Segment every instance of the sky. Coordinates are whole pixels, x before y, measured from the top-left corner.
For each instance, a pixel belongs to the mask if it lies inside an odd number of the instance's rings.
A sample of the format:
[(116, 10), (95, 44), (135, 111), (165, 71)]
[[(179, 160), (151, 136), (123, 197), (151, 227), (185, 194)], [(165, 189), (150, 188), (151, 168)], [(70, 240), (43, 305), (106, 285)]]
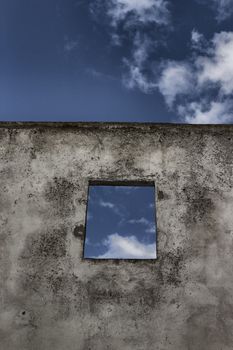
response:
[(155, 207), (155, 188), (152, 186), (106, 186), (98, 185), (99, 186), (90, 185), (89, 190), (84, 251), (84, 258), (109, 259), (156, 259), (156, 230)]
[(233, 123), (233, 0), (67, 0), (0, 0), (0, 121), (90, 121), (199, 123)]

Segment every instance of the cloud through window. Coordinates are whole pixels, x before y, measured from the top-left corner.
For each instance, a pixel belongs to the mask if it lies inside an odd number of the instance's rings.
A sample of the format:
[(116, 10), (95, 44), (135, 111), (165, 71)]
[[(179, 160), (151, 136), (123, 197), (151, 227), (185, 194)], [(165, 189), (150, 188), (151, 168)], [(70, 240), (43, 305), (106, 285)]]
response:
[(156, 259), (156, 232), (155, 209), (155, 190), (154, 186), (136, 186), (90, 185), (89, 190), (87, 215), (86, 226), (86, 234), (84, 248), (84, 258), (99, 259)]

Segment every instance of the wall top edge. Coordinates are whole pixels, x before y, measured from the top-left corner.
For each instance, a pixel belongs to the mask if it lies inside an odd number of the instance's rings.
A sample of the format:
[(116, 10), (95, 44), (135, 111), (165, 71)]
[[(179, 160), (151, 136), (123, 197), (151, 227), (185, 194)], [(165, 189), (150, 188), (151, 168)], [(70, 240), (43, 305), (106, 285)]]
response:
[(52, 129), (50, 128), (69, 129), (122, 129), (126, 128), (135, 129), (148, 129), (146, 130), (155, 129), (165, 128), (176, 129), (200, 129), (204, 130), (209, 129), (224, 129), (233, 130), (233, 124), (192, 124), (170, 123), (153, 123), (131, 122), (8, 122), (0, 121), (0, 128), (23, 129), (39, 128)]

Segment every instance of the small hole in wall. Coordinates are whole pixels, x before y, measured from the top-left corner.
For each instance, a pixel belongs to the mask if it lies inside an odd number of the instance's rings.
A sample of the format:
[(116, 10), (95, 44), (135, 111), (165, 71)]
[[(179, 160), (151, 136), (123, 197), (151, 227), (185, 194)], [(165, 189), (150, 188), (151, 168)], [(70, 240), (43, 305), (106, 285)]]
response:
[(155, 188), (153, 184), (116, 184), (118, 185), (95, 183), (89, 185), (86, 225), (84, 248), (84, 258), (93, 259), (156, 259), (156, 226), (155, 203)]

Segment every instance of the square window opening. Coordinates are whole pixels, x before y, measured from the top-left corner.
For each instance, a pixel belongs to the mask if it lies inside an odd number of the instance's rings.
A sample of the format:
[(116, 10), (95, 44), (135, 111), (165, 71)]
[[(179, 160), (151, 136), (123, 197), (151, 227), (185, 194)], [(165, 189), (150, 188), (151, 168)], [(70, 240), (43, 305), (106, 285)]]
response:
[(111, 184), (113, 183), (90, 182), (88, 190), (88, 198), (86, 218), (85, 236), (83, 254), (83, 259), (128, 259), (137, 260), (156, 259), (157, 255), (156, 242), (156, 221), (155, 188), (154, 183), (123, 183)]

